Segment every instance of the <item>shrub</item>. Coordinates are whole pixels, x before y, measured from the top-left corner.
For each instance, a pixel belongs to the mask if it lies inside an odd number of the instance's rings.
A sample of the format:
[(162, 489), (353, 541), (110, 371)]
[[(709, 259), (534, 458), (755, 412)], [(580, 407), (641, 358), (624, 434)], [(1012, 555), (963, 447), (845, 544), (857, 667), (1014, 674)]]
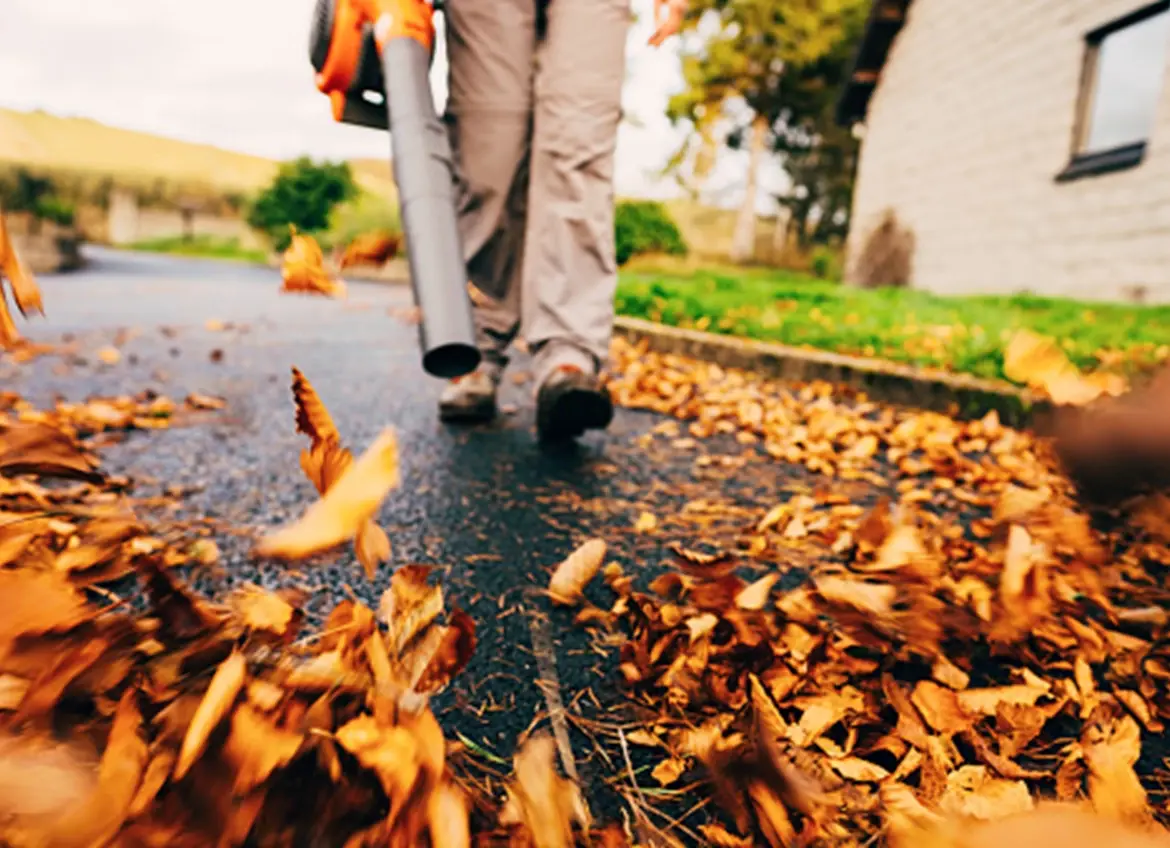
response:
[(868, 235), (858, 259), (852, 276), (855, 283), (863, 288), (908, 287), (911, 278), (915, 240), (914, 233), (900, 224), (893, 210), (887, 209), (878, 224)]
[(677, 226), (666, 209), (661, 203), (653, 201), (623, 201), (618, 204), (615, 211), (615, 240), (617, 263), (623, 265), (636, 254), (661, 253), (673, 255), (686, 255), (687, 247)]
[(304, 156), (281, 166), (271, 185), (260, 193), (248, 214), (247, 219), (250, 226), (267, 234), (278, 251), (285, 249), (290, 241), (289, 226), (293, 224), (300, 232), (313, 233), (326, 229), (333, 210), (340, 204), (356, 195), (358, 190), (347, 162), (315, 162)]

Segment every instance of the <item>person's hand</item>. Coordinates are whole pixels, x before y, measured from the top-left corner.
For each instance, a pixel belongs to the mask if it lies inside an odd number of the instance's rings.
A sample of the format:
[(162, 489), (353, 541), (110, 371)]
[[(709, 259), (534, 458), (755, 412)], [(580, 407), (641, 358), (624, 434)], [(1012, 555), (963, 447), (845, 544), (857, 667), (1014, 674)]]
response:
[(658, 47), (669, 37), (678, 33), (681, 27), (687, 6), (687, 0), (654, 0), (654, 18), (656, 28), (648, 43), (652, 46)]

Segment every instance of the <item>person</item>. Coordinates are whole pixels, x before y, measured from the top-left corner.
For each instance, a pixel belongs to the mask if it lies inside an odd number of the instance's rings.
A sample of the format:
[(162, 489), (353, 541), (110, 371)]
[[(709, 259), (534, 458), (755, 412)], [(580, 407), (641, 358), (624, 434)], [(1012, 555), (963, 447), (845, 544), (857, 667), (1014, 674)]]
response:
[[(612, 401), (601, 376), (612, 336), (617, 274), (614, 239), (614, 156), (620, 119), (627, 36), (632, 17), (629, 0), (445, 0), (449, 93), (444, 117), (450, 138), (459, 198), (459, 225), (472, 295), (477, 339), (484, 361), (476, 371), (448, 383), (439, 401), (441, 419), (456, 422), (483, 422), (497, 415), (497, 392), (511, 343), (521, 334), (533, 355), (538, 435), (543, 440), (573, 439), (592, 429), (606, 429), (613, 417)], [(656, 47), (681, 28), (686, 0), (654, 0), (655, 30), (649, 42)]]

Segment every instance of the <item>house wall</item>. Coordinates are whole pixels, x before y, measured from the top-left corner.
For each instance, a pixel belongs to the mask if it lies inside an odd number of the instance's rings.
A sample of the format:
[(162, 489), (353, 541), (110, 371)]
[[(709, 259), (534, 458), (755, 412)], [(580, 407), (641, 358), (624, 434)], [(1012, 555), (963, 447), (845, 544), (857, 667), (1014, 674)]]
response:
[(1130, 299), (1143, 286), (1150, 301), (1170, 301), (1170, 84), (1165, 85), (1143, 163), (1132, 169), (1059, 183), (1053, 179), (1069, 163), (1087, 32), (1148, 4), (1142, 0), (981, 0), (915, 0), (894, 43), (869, 106), (859, 163), (847, 275), (853, 275), (863, 240), (888, 207), (915, 236), (912, 284), (918, 288), (953, 294), (1031, 292), (1089, 299)]

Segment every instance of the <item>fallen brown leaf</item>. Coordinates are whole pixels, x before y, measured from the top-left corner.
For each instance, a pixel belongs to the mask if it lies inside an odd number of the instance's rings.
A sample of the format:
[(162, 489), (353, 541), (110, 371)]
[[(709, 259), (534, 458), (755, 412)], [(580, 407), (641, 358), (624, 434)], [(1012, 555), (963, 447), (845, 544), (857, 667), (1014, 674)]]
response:
[(393, 429), (383, 431), (367, 449), (299, 520), (270, 534), (256, 545), (257, 555), (297, 559), (326, 550), (355, 537), (363, 525), (370, 520), (386, 495), (399, 481), (397, 440)]
[(583, 543), (558, 566), (551, 578), (548, 591), (551, 600), (560, 605), (573, 606), (580, 602), (584, 588), (596, 575), (604, 560), (607, 550), (606, 542), (599, 539), (592, 539)]

